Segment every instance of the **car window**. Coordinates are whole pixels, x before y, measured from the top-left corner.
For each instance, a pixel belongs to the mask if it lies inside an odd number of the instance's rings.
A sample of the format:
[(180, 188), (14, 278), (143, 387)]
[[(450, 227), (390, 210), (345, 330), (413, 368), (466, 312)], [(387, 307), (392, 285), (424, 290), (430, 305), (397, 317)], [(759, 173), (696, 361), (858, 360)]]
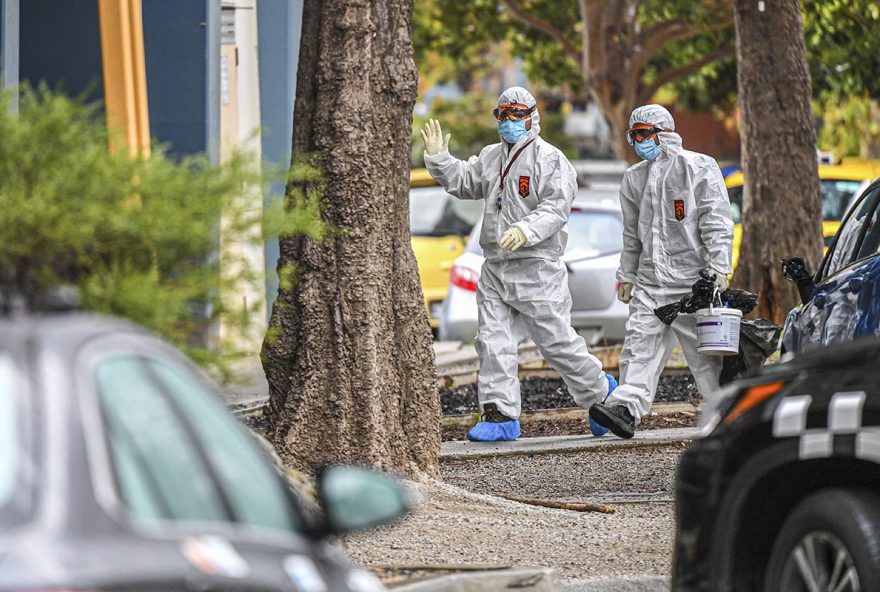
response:
[(93, 371), (121, 498), (135, 521), (151, 526), (162, 520), (189, 521), (226, 521), (228, 517), (223, 502), (191, 435), (166, 395), (136, 357), (115, 357), (101, 361)]
[(465, 236), (470, 232), (474, 224), (482, 214), (484, 204), (483, 200), (462, 200), (455, 198), (447, 193), (440, 187), (424, 187), (410, 189), (410, 229), (412, 236), (445, 236), (450, 235)]
[(728, 188), (728, 193), (731, 211), (732, 220), (734, 224), (740, 224), (742, 220), (743, 194), (743, 185), (732, 187)]
[[(838, 221), (842, 219), (853, 196), (863, 181), (852, 180), (820, 179), (820, 186), (822, 197), (822, 216), (825, 221)], [(733, 223), (738, 224), (742, 222), (743, 193), (743, 185), (728, 188), (729, 198)]]
[(19, 455), (17, 444), (18, 435), (17, 428), (18, 423), (16, 398), (13, 384), (14, 370), (11, 359), (5, 354), (0, 351), (0, 508), (10, 501), (15, 490), (15, 485)]
[(203, 387), (194, 376), (157, 359), (150, 359), (147, 363), (160, 381), (179, 404), (183, 413), (191, 424), (223, 487), (232, 506), (237, 521), (255, 526), (287, 530), (299, 530), (302, 524), (296, 515), (282, 481), (252, 439), (215, 399), (213, 394)]
[[(876, 254), (880, 251), (880, 219), (880, 208), (875, 208), (871, 216), (871, 219), (855, 260), (860, 260)], [(866, 200), (878, 201), (876, 195), (872, 195)], [(880, 194), (880, 186), (873, 191), (873, 194)]]
[(599, 212), (588, 210), (573, 210), (568, 222), (568, 241), (566, 249), (567, 258), (576, 259), (595, 257), (621, 252), (623, 248), (623, 233), (622, 220), (620, 216), (610, 212)]
[(841, 220), (852, 197), (861, 184), (860, 180), (844, 180), (822, 179), (820, 183), (823, 199), (822, 214), (823, 220), (830, 221), (837, 221)]
[(822, 279), (829, 277), (845, 267), (855, 260), (865, 224), (868, 220), (868, 217), (873, 215), (880, 191), (875, 191), (863, 198), (847, 216), (843, 222), (832, 245), (827, 254), (822, 273)]

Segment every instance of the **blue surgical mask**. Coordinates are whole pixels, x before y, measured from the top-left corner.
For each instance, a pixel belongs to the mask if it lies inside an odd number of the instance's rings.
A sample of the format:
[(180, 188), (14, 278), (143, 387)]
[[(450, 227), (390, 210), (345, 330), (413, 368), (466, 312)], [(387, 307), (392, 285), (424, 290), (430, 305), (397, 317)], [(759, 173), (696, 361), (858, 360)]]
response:
[(647, 138), (645, 141), (634, 143), (634, 148), (637, 155), (643, 159), (649, 161), (653, 160), (660, 154), (661, 150), (660, 146), (655, 142), (654, 138)]
[(526, 128), (526, 120), (514, 121), (507, 119), (498, 125), (499, 134), (502, 139), (510, 144), (514, 144), (527, 134), (528, 130)]

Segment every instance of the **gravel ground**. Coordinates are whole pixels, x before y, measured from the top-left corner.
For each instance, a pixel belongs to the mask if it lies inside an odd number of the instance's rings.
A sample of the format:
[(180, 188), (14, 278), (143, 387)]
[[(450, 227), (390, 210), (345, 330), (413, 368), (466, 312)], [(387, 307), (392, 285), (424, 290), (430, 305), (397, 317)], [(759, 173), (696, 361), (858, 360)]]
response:
[[(424, 500), (415, 512), (397, 524), (348, 537), (346, 546), (351, 559), (369, 566), (459, 565), (540, 566), (555, 568), (562, 579), (569, 580), (606, 576), (669, 575), (674, 518), (672, 501), (672, 481), (682, 446), (678, 443), (670, 446), (588, 451), (561, 455), (519, 456), (443, 463), (444, 483), (432, 481), (410, 485)], [(614, 514), (548, 509), (510, 501), (496, 496), (610, 503), (616, 510)]]
[[(526, 411), (540, 409), (566, 408), (575, 406), (574, 400), (569, 393), (566, 386), (560, 378), (540, 377), (521, 380), (522, 409)], [(462, 415), (477, 411), (478, 405), (476, 384), (467, 384), (452, 388), (442, 386), (439, 390), (443, 415)], [(656, 402), (692, 401), (699, 400), (692, 377), (688, 374), (682, 375), (661, 377), (655, 397)]]

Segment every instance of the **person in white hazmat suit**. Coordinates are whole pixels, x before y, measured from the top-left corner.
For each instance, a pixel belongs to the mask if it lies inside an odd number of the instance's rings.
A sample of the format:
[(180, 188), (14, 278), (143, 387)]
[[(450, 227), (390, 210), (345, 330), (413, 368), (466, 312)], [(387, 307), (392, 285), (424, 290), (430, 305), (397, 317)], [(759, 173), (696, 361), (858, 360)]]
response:
[[(534, 97), (523, 87), (513, 87), (503, 91), (494, 112), (502, 142), (490, 145), (465, 161), (452, 157), (448, 150), (449, 133), (444, 137), (439, 123), (431, 119), (422, 132), (426, 147), (424, 159), (431, 175), (450, 194), (461, 199), (485, 199), (485, 206), (480, 238), (485, 258), (477, 289), (478, 323), (476, 346), (479, 357), (478, 392), (482, 413), (481, 421), (468, 432), (468, 439), (479, 441), (515, 440), (520, 434), (519, 419), (521, 408), (517, 353), (519, 342), (528, 334), (551, 366), (560, 373), (575, 401), (586, 409), (606, 396), (616, 384), (613, 377), (605, 374), (598, 359), (588, 353), (585, 341), (573, 330), (570, 320), (571, 301), (565, 264), (561, 261), (568, 235), (567, 223), (577, 187), (575, 169), (559, 150), (540, 138), (539, 115)], [(604, 434), (608, 430), (594, 426)]]
[(684, 149), (671, 115), (664, 107), (651, 104), (634, 109), (629, 120), (628, 141), (643, 160), (626, 170), (620, 190), (620, 199), (624, 222), (624, 247), (617, 275), (619, 282), (618, 299), (630, 305), (624, 342), (619, 360), (620, 384), (604, 402), (593, 405), (588, 412), (593, 420), (624, 439), (632, 437), (637, 423), (650, 409), (658, 382), (677, 338), (701, 395), (707, 397), (718, 388), (723, 357), (699, 354), (695, 315), (679, 315), (670, 326), (664, 325), (654, 312), (655, 308), (678, 301), (692, 290), (702, 271), (708, 271), (718, 290), (726, 290), (731, 266), (733, 228), (728, 195), (719, 167), (712, 157)]

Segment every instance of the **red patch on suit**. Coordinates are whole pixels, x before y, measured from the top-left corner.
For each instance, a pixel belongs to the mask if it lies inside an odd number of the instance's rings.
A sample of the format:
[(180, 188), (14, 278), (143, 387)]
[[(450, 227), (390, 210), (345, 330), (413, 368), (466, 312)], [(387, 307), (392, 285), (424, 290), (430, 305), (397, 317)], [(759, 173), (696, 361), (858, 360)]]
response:
[(526, 198), (530, 192), (530, 176), (520, 176), (518, 185), (519, 189), (519, 194), (522, 198)]
[(674, 208), (675, 216), (676, 220), (681, 221), (685, 218), (685, 209), (684, 200), (674, 200)]

